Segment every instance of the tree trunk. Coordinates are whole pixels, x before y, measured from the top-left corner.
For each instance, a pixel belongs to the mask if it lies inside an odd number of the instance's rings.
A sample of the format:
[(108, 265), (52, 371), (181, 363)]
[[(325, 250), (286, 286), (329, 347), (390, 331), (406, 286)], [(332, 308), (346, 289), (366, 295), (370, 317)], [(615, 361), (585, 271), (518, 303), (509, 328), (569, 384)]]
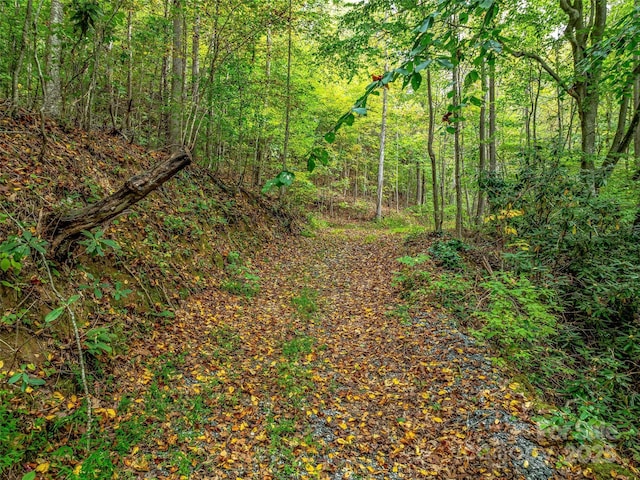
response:
[[(382, 101), (382, 109), (381, 122), (380, 139), (378, 164), (377, 187), (376, 218), (378, 221), (382, 219), (382, 206), (384, 182), (384, 165), (385, 153), (386, 133), (388, 98), (388, 92), (387, 88), (383, 88)], [(385, 71), (389, 68), (385, 65)]]
[(59, 118), (62, 112), (62, 100), (60, 70), (62, 43), (58, 31), (62, 28), (63, 16), (63, 6), (61, 0), (51, 0), (49, 27), (51, 32), (48, 39), (49, 45), (49, 54), (47, 60), (47, 72), (46, 91), (44, 95), (44, 113), (52, 117)]
[(172, 70), (171, 93), (169, 120), (169, 142), (174, 150), (181, 148), (182, 142), (182, 117), (184, 74), (183, 27), (183, 7), (182, 0), (174, 0), (173, 7), (173, 32), (172, 55)]
[(18, 47), (17, 57), (14, 65), (12, 71), (11, 98), (11, 106), (12, 110), (17, 108), (19, 104), (19, 81), (26, 50), (27, 52), (27, 47), (29, 31), (29, 26), (31, 22), (32, 10), (32, 0), (28, 0), (26, 8), (25, 17), (20, 44)]
[(131, 130), (131, 119), (133, 107), (133, 57), (132, 34), (132, 19), (133, 13), (130, 9), (127, 16), (127, 103), (124, 124), (125, 131), (128, 132)]
[[(287, 169), (290, 134), (290, 122), (291, 100), (291, 74), (292, 52), (292, 0), (289, 0), (288, 5), (288, 19), (287, 32), (288, 36), (287, 51), (287, 65), (286, 88), (285, 122), (284, 142), (283, 147), (282, 166), (283, 171)], [(284, 186), (281, 192), (284, 193)]]
[(485, 206), (484, 183), (486, 176), (486, 154), (487, 150), (486, 139), (486, 120), (487, 82), (486, 69), (484, 60), (481, 66), (481, 75), (482, 103), (479, 115), (479, 153), (478, 176), (478, 194), (476, 214), (476, 224), (480, 224), (484, 215)]
[(431, 164), (432, 195), (432, 199), (434, 211), (434, 231), (439, 233), (442, 229), (442, 217), (440, 214), (438, 181), (437, 168), (437, 160), (434, 148), (434, 138), (435, 124), (433, 98), (431, 79), (431, 71), (427, 69), (427, 89), (429, 117), (427, 149)]
[(495, 175), (497, 171), (496, 142), (496, 91), (495, 82), (496, 78), (495, 61), (495, 57), (489, 60), (489, 130), (488, 149), (489, 171), (491, 175)]
[(191, 163), (191, 155), (184, 151), (179, 151), (163, 162), (156, 165), (149, 170), (133, 177), (126, 181), (123, 187), (113, 194), (96, 203), (62, 216), (55, 217), (48, 222), (48, 235), (51, 239), (52, 253), (57, 255), (61, 246), (77, 237), (84, 230), (89, 230), (111, 220), (158, 188), (177, 173)]
[[(455, 192), (456, 206), (455, 225), (456, 237), (462, 240), (463, 232), (463, 204), (461, 178), (461, 169), (462, 155), (460, 134), (461, 136), (459, 119), (460, 115), (460, 110), (455, 110), (453, 117), (455, 121), (453, 125), (454, 129), (454, 172)], [(460, 104), (459, 65), (459, 61), (457, 60), (452, 71), (453, 103), (454, 107), (459, 108)]]

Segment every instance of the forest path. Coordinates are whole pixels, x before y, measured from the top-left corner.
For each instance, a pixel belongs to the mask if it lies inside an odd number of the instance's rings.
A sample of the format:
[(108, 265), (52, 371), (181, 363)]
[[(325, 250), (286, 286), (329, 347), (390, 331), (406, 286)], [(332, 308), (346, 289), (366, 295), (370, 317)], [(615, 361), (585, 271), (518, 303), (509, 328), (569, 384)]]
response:
[(260, 276), (261, 291), (252, 298), (215, 290), (197, 296), (178, 316), (151, 332), (139, 358), (130, 384), (137, 399), (129, 415), (143, 415), (154, 433), (134, 456), (125, 459), (125, 465), (145, 475), (139, 478), (283, 478), (380, 479), (581, 478), (577, 475), (553, 470), (554, 456), (536, 443), (537, 432), (527, 420), (529, 404), (522, 395), (513, 391), (471, 339), (458, 331), (442, 312), (426, 311), (413, 318), (405, 314), (398, 291), (392, 284), (393, 272), (400, 268), (396, 259), (404, 254), (402, 236), (356, 228), (324, 231), (315, 238), (295, 238), (270, 244), (251, 261), (251, 269)]

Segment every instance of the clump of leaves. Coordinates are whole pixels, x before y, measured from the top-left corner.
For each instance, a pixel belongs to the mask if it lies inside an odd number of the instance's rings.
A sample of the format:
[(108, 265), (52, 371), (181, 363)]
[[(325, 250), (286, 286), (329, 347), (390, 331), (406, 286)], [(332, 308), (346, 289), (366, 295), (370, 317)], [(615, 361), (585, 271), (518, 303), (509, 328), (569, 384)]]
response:
[(298, 314), (303, 318), (308, 319), (314, 315), (318, 310), (317, 299), (318, 295), (317, 291), (304, 286), (301, 290), (299, 295), (293, 297), (291, 301)]
[(45, 255), (46, 251), (47, 242), (36, 237), (29, 231), (25, 229), (20, 235), (11, 235), (4, 242), (0, 243), (0, 270), (5, 273), (10, 270), (14, 273), (19, 273), (23, 266), (24, 260), (28, 258), (34, 250)]
[(240, 253), (233, 251), (228, 254), (226, 261), (225, 270), (229, 278), (222, 281), (221, 286), (222, 289), (236, 295), (242, 295), (252, 299), (260, 290), (260, 277), (254, 273), (250, 267), (249, 262), (242, 259)]
[(464, 263), (459, 251), (466, 251), (470, 249), (469, 245), (457, 239), (452, 239), (450, 240), (438, 240), (428, 250), (431, 255), (439, 265), (449, 270), (464, 270)]
[(32, 371), (35, 370), (35, 366), (32, 364), (24, 364), (20, 366), (20, 371), (12, 375), (8, 380), (7, 384), (19, 384), (21, 388), (21, 391), (25, 392), (35, 386), (40, 386), (45, 385), (46, 382), (42, 379), (31, 375), (27, 372), (28, 370)]
[(530, 367), (545, 356), (546, 347), (554, 336), (558, 334), (558, 327), (555, 313), (558, 309), (556, 305), (554, 291), (533, 285), (525, 276), (515, 277), (508, 273), (501, 273), (479, 285), (487, 291), (488, 304), (486, 308), (478, 310), (471, 315), (483, 321), (483, 326), (474, 332), (477, 337), (491, 341), (507, 359), (521, 367)]
[(86, 253), (93, 257), (96, 256), (102, 257), (106, 255), (106, 250), (111, 249), (116, 252), (120, 252), (121, 248), (118, 243), (113, 240), (104, 237), (104, 230), (98, 229), (95, 233), (85, 230), (81, 232), (86, 238), (78, 242), (79, 244), (84, 245), (86, 249)]

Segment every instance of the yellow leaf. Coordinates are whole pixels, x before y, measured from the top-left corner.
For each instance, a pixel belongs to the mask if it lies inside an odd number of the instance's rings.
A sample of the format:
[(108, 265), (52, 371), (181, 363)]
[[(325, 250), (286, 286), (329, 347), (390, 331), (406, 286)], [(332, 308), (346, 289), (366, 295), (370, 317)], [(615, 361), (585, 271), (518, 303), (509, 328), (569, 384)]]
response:
[(441, 423), (444, 421), (439, 417), (432, 417), (432, 420), (437, 423)]
[(79, 464), (74, 468), (73, 473), (76, 475), (80, 475), (80, 474), (82, 470), (82, 464)]
[(526, 459), (523, 464), (524, 468), (528, 468), (529, 467), (529, 463)]
[(539, 453), (537, 448), (534, 448), (531, 452), (531, 456), (535, 458), (537, 458)]
[(0, 368), (1, 370), (4, 366), (4, 363), (1, 359), (0, 361)]
[(45, 463), (40, 463), (35, 469), (35, 471), (42, 473), (48, 472), (50, 465), (48, 462), (43, 462)]
[(347, 428), (347, 424), (344, 422), (343, 422), (338, 425), (344, 430), (348, 429)]
[(106, 411), (108, 417), (113, 419), (114, 418), (116, 417), (116, 412), (115, 410), (111, 408), (107, 408)]

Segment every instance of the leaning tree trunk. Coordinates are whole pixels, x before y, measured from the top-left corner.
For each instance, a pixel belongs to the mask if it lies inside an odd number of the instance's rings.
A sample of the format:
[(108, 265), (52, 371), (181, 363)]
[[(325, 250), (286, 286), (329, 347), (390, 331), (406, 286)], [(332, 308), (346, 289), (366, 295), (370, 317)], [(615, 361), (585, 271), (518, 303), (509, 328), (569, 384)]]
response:
[(124, 211), (147, 196), (191, 163), (191, 156), (188, 152), (180, 151), (145, 172), (130, 178), (118, 191), (96, 203), (62, 216), (56, 216), (48, 222), (48, 235), (51, 239), (51, 251), (54, 255), (59, 253), (62, 245), (67, 243), (79, 236), (82, 231), (94, 228), (118, 216)]

